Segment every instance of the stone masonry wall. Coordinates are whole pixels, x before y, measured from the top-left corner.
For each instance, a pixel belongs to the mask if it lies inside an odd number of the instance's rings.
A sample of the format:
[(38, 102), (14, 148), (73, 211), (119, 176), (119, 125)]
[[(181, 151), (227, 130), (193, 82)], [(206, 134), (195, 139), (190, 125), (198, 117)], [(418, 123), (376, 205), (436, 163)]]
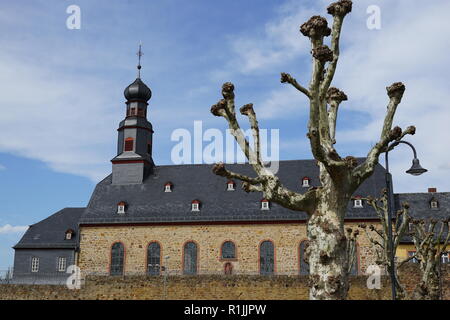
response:
[[(125, 248), (125, 275), (137, 274), (146, 272), (147, 258), (147, 247), (150, 242), (157, 241), (161, 247), (161, 264), (165, 265), (164, 257), (168, 255), (167, 266), (171, 275), (182, 273), (183, 259), (183, 246), (188, 241), (196, 241), (198, 248), (198, 274), (223, 273), (225, 263), (229, 261), (233, 264), (233, 273), (259, 275), (259, 244), (265, 240), (270, 240), (274, 243), (275, 251), (275, 274), (295, 275), (299, 273), (299, 243), (307, 238), (305, 223), (292, 224), (212, 225), (144, 226), (83, 227), (80, 232), (81, 237), (80, 244), (79, 265), (84, 274), (109, 274), (110, 256), (111, 246), (116, 242), (122, 242)], [(364, 274), (367, 266), (374, 263), (374, 256), (365, 235), (361, 234), (358, 240), (359, 273)], [(220, 256), (220, 249), (223, 242), (230, 240), (235, 243), (237, 252), (237, 259), (229, 260), (222, 260)], [(357, 227), (357, 222), (346, 226)]]
[[(41, 285), (10, 285), (4, 284), (0, 285), (0, 300), (9, 299), (43, 299), (47, 300), (62, 299), (119, 299), (123, 300), (138, 299), (144, 299), (193, 300), (197, 299), (220, 300), (263, 300), (267, 299), (284, 300), (301, 300), (308, 299), (307, 276), (273, 276), (269, 277), (257, 276), (218, 276), (204, 275), (202, 276), (170, 276), (166, 279), (162, 276), (155, 277), (139, 276), (111, 277), (88, 277), (84, 286), (79, 290), (70, 290), (63, 286)], [(382, 277), (382, 285), (380, 289), (368, 290), (366, 284), (367, 278), (363, 276), (351, 277), (351, 284), (348, 298), (354, 300), (371, 300), (390, 299), (390, 285), (387, 277)], [(413, 289), (419, 275), (417, 265), (412, 265), (402, 271), (400, 276), (409, 292)], [(444, 293), (444, 299), (450, 300), (450, 266), (448, 266), (443, 283)]]

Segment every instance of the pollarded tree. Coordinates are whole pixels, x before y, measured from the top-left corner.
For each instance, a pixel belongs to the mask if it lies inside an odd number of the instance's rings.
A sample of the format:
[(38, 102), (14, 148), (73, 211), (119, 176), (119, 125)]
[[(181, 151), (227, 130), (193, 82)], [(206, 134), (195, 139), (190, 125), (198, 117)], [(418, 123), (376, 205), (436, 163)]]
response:
[[(402, 203), (402, 209), (398, 211), (395, 219), (395, 223), (393, 227), (392, 248), (388, 236), (388, 196), (385, 189), (382, 195), (379, 199), (369, 197), (363, 198), (376, 212), (380, 220), (381, 230), (372, 225), (368, 227), (364, 224), (359, 225), (360, 228), (364, 229), (367, 237), (371, 243), (377, 257), (376, 263), (386, 268), (390, 275), (394, 272), (396, 281), (396, 299), (407, 299), (411, 298), (400, 281), (397, 271), (408, 262), (414, 259), (418, 262), (421, 274), (421, 280), (417, 285), (412, 296), (413, 299), (424, 300), (424, 299), (435, 300), (440, 299), (442, 277), (440, 272), (442, 260), (442, 256), (447, 252), (447, 248), (450, 238), (450, 224), (449, 219), (439, 221), (432, 219), (428, 221), (424, 220), (413, 220), (409, 214), (409, 203)], [(400, 241), (408, 235), (411, 236), (415, 247), (415, 253), (402, 261), (397, 263), (393, 271), (391, 267), (391, 252), (396, 252)]]
[(421, 279), (413, 294), (413, 299), (424, 300), (437, 300), (441, 298), (441, 272), (442, 256), (447, 253), (447, 249), (450, 239), (450, 219), (439, 221), (433, 219), (427, 222), (423, 220), (413, 220), (413, 229), (411, 233), (416, 251), (411, 257), (417, 259), (421, 272)]
[[(337, 113), (341, 102), (347, 100), (345, 93), (331, 86), (339, 58), (339, 45), (342, 25), (346, 15), (351, 12), (352, 4), (351, 0), (342, 0), (332, 3), (327, 9), (329, 14), (333, 16), (333, 24), (331, 30), (325, 18), (315, 15), (300, 27), (300, 32), (310, 39), (312, 50), (312, 73), (308, 89), (304, 87), (287, 73), (281, 73), (281, 82), (290, 84), (309, 99), (309, 113), (308, 136), (313, 156), (317, 161), (320, 171), (320, 187), (310, 189), (303, 194), (290, 190), (283, 186), (279, 178), (266, 167), (261, 157), (258, 121), (252, 104), (247, 104), (240, 108), (241, 114), (248, 117), (251, 127), (254, 142), (252, 147), (244, 135), (236, 118), (234, 85), (228, 82), (223, 85), (222, 90), (223, 99), (211, 107), (212, 115), (224, 117), (228, 123), (231, 132), (255, 171), (257, 177), (251, 177), (229, 171), (222, 162), (213, 167), (214, 174), (243, 181), (243, 188), (248, 192), (262, 192), (265, 198), (293, 210), (306, 212), (308, 214), (307, 229), (309, 241), (310, 299), (345, 299), (348, 291), (348, 278), (349, 262), (347, 245), (348, 241), (344, 229), (344, 219), (348, 202), (354, 192), (366, 179), (372, 175), (381, 153), (385, 151), (390, 142), (401, 139), (407, 134), (414, 134), (415, 128), (410, 126), (404, 132), (398, 127), (392, 128), (393, 118), (406, 87), (401, 83), (395, 83), (386, 88), (389, 101), (379, 141), (371, 148), (364, 162), (359, 165), (353, 156), (342, 158), (334, 148)], [(324, 39), (331, 35), (331, 48), (324, 43)]]
[(384, 267), (391, 276), (393, 271), (395, 276), (396, 298), (398, 300), (402, 300), (407, 298), (407, 293), (398, 276), (398, 269), (412, 258), (409, 258), (401, 262), (396, 268), (392, 269), (391, 262), (391, 256), (392, 252), (396, 252), (401, 240), (408, 234), (408, 229), (411, 219), (409, 215), (409, 203), (402, 203), (402, 209), (397, 211), (395, 222), (393, 229), (392, 246), (389, 240), (389, 230), (388, 197), (387, 190), (384, 189), (380, 198), (371, 198), (373, 197), (361, 198), (364, 200), (374, 209), (379, 219), (381, 228), (379, 229), (371, 224), (368, 228), (365, 224), (361, 224), (358, 226), (365, 231), (366, 236), (369, 240), (376, 255), (376, 263), (380, 266)]

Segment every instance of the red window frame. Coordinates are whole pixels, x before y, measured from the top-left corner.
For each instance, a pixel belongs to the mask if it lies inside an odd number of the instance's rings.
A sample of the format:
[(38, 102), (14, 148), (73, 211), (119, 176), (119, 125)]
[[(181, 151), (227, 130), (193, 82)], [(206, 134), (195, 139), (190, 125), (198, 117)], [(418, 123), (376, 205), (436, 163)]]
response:
[(133, 151), (134, 149), (134, 139), (132, 138), (126, 138), (125, 140), (124, 147), (124, 151)]

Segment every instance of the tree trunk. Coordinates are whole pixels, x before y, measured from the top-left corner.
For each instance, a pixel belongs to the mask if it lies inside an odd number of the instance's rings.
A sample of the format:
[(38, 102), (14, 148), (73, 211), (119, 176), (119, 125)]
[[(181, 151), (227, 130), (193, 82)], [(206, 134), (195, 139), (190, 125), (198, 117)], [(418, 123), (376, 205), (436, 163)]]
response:
[(422, 276), (421, 282), (417, 286), (414, 292), (413, 298), (417, 300), (440, 300), (440, 287), (439, 266), (439, 262), (436, 262), (434, 257), (428, 259), (432, 260), (434, 261), (421, 262), (421, 267), (423, 271)]
[(322, 186), (316, 209), (309, 219), (307, 225), (309, 244), (307, 252), (309, 257), (310, 275), (310, 299), (317, 300), (340, 300), (346, 298), (348, 290), (348, 258), (346, 252), (347, 240), (345, 234), (343, 221), (350, 197), (342, 186), (339, 187), (334, 184), (322, 165), (321, 168), (321, 178)]

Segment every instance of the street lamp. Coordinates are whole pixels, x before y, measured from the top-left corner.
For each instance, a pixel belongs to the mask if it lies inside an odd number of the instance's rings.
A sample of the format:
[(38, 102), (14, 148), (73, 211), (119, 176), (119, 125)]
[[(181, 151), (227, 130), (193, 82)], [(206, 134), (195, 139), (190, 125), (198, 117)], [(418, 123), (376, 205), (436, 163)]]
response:
[(403, 143), (411, 147), (414, 156), (411, 168), (406, 171), (406, 173), (416, 176), (420, 175), (428, 171), (426, 169), (422, 168), (418, 159), (416, 151), (414, 147), (411, 143), (404, 141), (396, 141), (389, 145), (385, 154), (386, 177), (386, 181), (388, 200), (388, 239), (390, 247), (389, 253), (390, 253), (391, 278), (392, 298), (394, 300), (396, 300), (396, 294), (395, 261), (395, 256), (393, 238), (392, 222), (394, 197), (393, 191), (392, 176), (389, 170), (388, 153), (396, 146), (401, 143)]
[(167, 298), (167, 280), (169, 271), (168, 266), (168, 261), (170, 258), (169, 254), (164, 257), (165, 262), (164, 271), (164, 276), (163, 280), (164, 288), (164, 300), (168, 299)]

